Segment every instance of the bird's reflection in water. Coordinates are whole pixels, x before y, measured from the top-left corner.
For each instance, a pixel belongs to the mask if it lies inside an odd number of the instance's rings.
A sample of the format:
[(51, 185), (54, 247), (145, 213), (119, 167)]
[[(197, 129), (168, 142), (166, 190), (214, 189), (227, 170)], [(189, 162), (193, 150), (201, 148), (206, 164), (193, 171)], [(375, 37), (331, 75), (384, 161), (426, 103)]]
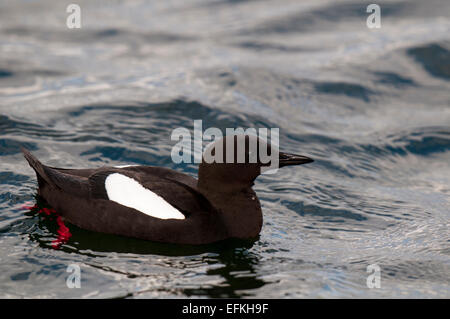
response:
[(183, 293), (188, 296), (206, 296), (214, 298), (236, 298), (248, 296), (248, 291), (262, 287), (265, 283), (263, 280), (258, 278), (255, 268), (258, 265), (259, 259), (257, 255), (249, 251), (249, 247), (244, 247), (231, 247), (225, 248), (218, 254), (216, 258), (211, 260), (211, 264), (219, 264), (222, 266), (209, 269), (206, 275), (213, 276), (220, 276), (225, 280), (219, 285), (211, 285), (207, 287), (184, 289)]

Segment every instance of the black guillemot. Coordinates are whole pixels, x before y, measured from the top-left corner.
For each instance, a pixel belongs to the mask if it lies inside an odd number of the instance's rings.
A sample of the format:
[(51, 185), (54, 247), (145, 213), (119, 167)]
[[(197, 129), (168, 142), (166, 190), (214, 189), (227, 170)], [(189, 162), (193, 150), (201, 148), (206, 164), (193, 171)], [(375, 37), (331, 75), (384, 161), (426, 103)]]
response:
[[(198, 171), (198, 180), (188, 175), (166, 168), (147, 166), (105, 167), (89, 169), (65, 169), (45, 166), (27, 150), (22, 149), (25, 157), (37, 174), (38, 186), (38, 194), (61, 215), (63, 219), (81, 228), (93, 231), (168, 243), (185, 244), (206, 244), (230, 238), (251, 239), (258, 237), (262, 227), (262, 213), (259, 201), (252, 188), (254, 181), (261, 173), (261, 169), (268, 166), (268, 162), (262, 162), (257, 154), (255, 161), (254, 153), (251, 149), (252, 142), (256, 143), (257, 149), (266, 148), (269, 154), (273, 151), (271, 145), (254, 136), (245, 135), (243, 139), (245, 141), (243, 161), (236, 160), (239, 148), (235, 142), (232, 161), (205, 161), (205, 153), (212, 154), (220, 150), (225, 159), (226, 154), (227, 136), (213, 143), (206, 149)], [(303, 164), (313, 162), (309, 157), (281, 152), (277, 152), (278, 167)], [(238, 142), (238, 136), (233, 136), (234, 141)]]

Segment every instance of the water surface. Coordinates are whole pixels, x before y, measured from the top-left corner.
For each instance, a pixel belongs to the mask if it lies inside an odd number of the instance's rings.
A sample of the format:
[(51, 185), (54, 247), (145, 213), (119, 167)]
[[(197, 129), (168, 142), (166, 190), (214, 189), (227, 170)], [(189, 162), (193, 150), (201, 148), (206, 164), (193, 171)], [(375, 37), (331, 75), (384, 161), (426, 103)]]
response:
[[(346, 298), (365, 297), (450, 298), (450, 81), (450, 3), (446, 1), (380, 1), (383, 27), (371, 30), (366, 27), (366, 4), (359, 1), (194, 1), (78, 1), (82, 10), (82, 29), (66, 29), (66, 3), (50, 1), (1, 1), (0, 6), (0, 297), (100, 298), (193, 297)], [(194, 164), (175, 165), (170, 158), (172, 130), (180, 126), (193, 130), (193, 120), (203, 119), (203, 127), (279, 127), (281, 149), (311, 156), (316, 160), (313, 164), (282, 169), (275, 175), (260, 176), (254, 186), (264, 210), (264, 227), (257, 242), (230, 241), (199, 247), (166, 245), (89, 232), (68, 224), (73, 237), (59, 249), (53, 249), (51, 242), (57, 238), (57, 225), (21, 207), (33, 204), (37, 180), (18, 149), (25, 145), (46, 164), (62, 167), (92, 167), (104, 165), (139, 164), (169, 167), (196, 176), (197, 168)], [(81, 289), (66, 288), (67, 265), (77, 263), (82, 271)], [(368, 289), (366, 266), (373, 264), (381, 266), (381, 289)]]

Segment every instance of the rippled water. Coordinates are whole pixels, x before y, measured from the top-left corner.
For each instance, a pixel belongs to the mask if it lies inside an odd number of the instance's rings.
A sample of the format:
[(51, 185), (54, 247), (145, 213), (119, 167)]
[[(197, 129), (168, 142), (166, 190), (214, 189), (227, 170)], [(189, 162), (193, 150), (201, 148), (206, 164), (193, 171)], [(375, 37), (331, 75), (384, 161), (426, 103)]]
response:
[[(82, 11), (82, 29), (66, 29), (66, 3), (50, 1), (1, 1), (0, 7), (0, 297), (314, 297), (442, 297), (450, 297), (450, 1), (379, 1), (382, 11), (382, 29), (366, 28), (366, 5), (358, 1), (194, 1), (77, 1)], [(170, 159), (172, 129), (180, 126), (192, 129), (194, 119), (203, 119), (203, 127), (280, 127), (280, 145), (284, 150), (312, 156), (316, 161), (312, 164), (281, 169), (276, 175), (261, 176), (254, 185), (264, 210), (264, 226), (259, 240), (251, 244), (231, 241), (203, 247), (188, 247), (159, 244), (90, 232), (68, 225), (73, 236), (61, 249), (52, 249), (51, 242), (57, 237), (56, 224), (21, 208), (34, 202), (36, 177), (19, 152), (21, 144), (32, 150), (44, 163), (61, 167), (82, 167), (134, 163), (170, 167), (196, 176), (196, 165), (176, 165)], [(75, 263), (82, 267), (81, 289), (66, 288), (67, 265)], [(381, 289), (368, 289), (366, 266), (377, 263), (381, 268)]]

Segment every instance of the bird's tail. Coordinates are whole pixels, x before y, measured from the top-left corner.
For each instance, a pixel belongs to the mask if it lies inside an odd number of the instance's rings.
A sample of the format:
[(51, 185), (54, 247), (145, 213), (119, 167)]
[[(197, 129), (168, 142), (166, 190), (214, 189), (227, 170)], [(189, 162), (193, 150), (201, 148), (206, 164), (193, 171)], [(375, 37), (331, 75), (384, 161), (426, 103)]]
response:
[(52, 185), (53, 184), (50, 179), (45, 172), (45, 167), (35, 156), (31, 154), (31, 152), (26, 149), (22, 147), (21, 150), (23, 153), (25, 158), (36, 173), (38, 181), (39, 187), (42, 187), (44, 184), (44, 182), (50, 185)]

